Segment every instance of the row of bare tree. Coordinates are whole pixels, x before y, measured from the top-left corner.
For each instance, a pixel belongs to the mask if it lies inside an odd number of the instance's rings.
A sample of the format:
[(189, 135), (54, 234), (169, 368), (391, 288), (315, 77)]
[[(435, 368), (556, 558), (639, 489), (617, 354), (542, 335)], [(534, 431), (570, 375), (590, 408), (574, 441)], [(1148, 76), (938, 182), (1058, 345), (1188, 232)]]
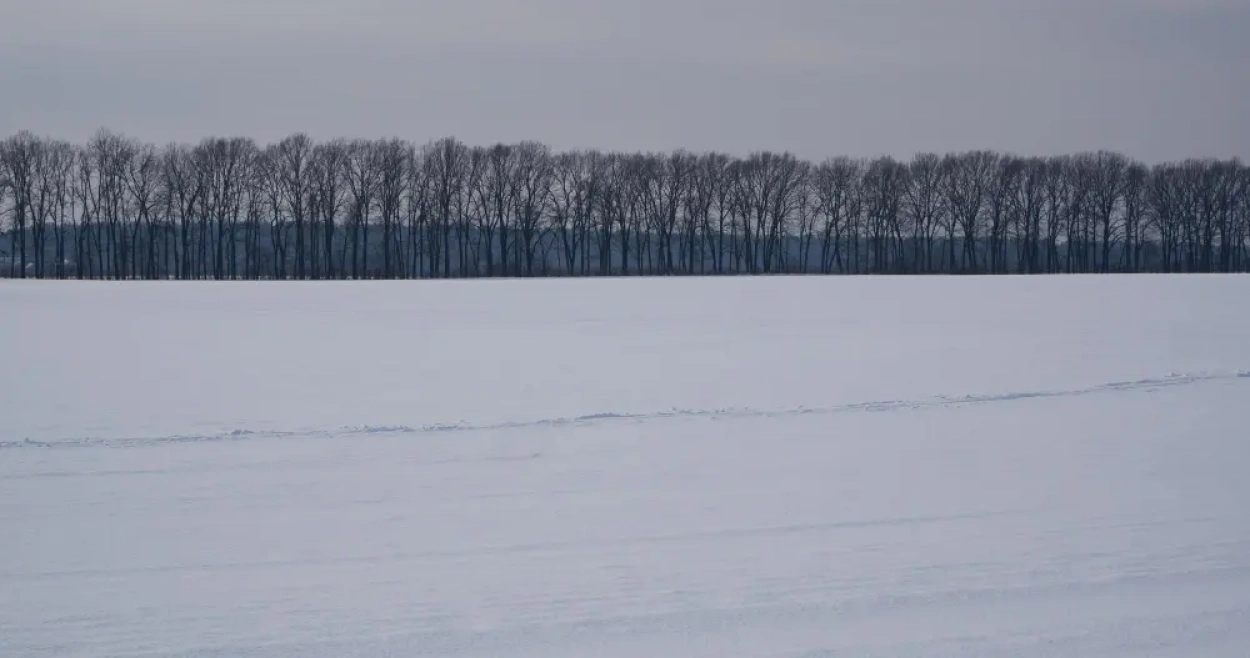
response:
[(1250, 269), (1250, 169), (1238, 161), (1194, 160), (1149, 166), (1109, 151), (1034, 159), (985, 151), (918, 155), (911, 160), (833, 158), (815, 165), (787, 154), (760, 152), (743, 159), (717, 153), (626, 154), (583, 151), (556, 153), (536, 142), (473, 148), (449, 137), (420, 147), (400, 139), (316, 142), (300, 133), (265, 147), (245, 138), (210, 138), (198, 144), (159, 147), (102, 130), (83, 146), (23, 132), (0, 142), (0, 276), (65, 278), (304, 279), (751, 273), (947, 273), (1224, 272)]

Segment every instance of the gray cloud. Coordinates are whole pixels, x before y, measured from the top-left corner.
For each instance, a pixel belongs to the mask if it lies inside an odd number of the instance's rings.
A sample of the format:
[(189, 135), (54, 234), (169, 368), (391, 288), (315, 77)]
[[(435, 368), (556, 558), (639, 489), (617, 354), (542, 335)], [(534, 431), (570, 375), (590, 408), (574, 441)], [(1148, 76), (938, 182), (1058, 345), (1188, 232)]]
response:
[(631, 3), (483, 0), (401, 2), (397, 0), (109, 0), (10, 1), (0, 21), (8, 37), (0, 47), (0, 133), (24, 129), (80, 140), (102, 125), (153, 141), (194, 141), (207, 135), (244, 134), (266, 141), (300, 129), (318, 137), (398, 135), (420, 141), (451, 134), (473, 143), (538, 139), (558, 148), (788, 150), (809, 157), (991, 148), (1039, 155), (1110, 147), (1151, 161), (1205, 155), (1250, 157), (1250, 78), (1242, 69), (1250, 57), (1250, 6), (1239, 0), (775, 0), (641, 0)]

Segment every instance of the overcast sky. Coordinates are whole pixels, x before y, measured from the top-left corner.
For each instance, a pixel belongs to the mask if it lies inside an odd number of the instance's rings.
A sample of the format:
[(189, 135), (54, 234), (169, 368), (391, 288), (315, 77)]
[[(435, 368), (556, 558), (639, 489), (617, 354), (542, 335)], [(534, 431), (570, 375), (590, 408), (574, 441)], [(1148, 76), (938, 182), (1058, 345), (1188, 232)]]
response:
[(319, 138), (400, 136), (420, 142), (451, 134), (473, 145), (535, 138), (559, 149), (582, 147), (629, 150), (712, 149), (741, 154), (758, 149), (790, 150), (803, 157), (892, 154), (986, 148), (1036, 155), (1110, 148), (1153, 162), (1199, 155), (1250, 156), (1250, 0), (456, 0), (0, 0), (0, 133), (24, 129), (82, 142), (101, 125), (154, 142), (196, 141), (210, 135), (247, 135), (266, 142), (300, 130)]

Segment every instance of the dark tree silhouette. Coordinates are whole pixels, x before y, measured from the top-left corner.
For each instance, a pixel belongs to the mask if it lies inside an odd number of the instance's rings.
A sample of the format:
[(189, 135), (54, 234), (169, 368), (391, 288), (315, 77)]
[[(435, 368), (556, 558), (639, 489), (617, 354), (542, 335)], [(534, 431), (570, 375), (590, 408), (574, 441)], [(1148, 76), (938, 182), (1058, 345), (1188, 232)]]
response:
[(194, 145), (155, 146), (102, 129), (80, 146), (23, 132), (0, 141), (0, 277), (103, 279), (234, 279), (437, 278), (491, 276), (936, 273), (1239, 272), (1250, 269), (1250, 170), (1239, 160), (1194, 159), (1150, 166), (1107, 150), (1039, 159), (984, 151), (947, 154), (921, 153), (910, 160), (833, 158), (813, 165), (786, 153), (758, 152), (739, 158), (720, 153), (605, 153), (594, 151), (555, 152), (534, 141), (472, 148), (450, 137), (418, 147), (402, 139), (315, 142), (301, 132), (264, 147), (246, 138), (212, 137)]

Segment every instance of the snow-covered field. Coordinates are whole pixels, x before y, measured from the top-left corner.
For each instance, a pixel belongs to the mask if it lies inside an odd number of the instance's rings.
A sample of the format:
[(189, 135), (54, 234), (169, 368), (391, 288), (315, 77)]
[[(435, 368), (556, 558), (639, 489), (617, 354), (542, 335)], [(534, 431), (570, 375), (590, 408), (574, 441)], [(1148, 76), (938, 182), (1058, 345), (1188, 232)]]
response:
[(245, 657), (432, 656), (1008, 656), (1250, 656), (1250, 277), (1140, 277), (1038, 278), (797, 278), (408, 283), (143, 284), (0, 282), (0, 655)]

